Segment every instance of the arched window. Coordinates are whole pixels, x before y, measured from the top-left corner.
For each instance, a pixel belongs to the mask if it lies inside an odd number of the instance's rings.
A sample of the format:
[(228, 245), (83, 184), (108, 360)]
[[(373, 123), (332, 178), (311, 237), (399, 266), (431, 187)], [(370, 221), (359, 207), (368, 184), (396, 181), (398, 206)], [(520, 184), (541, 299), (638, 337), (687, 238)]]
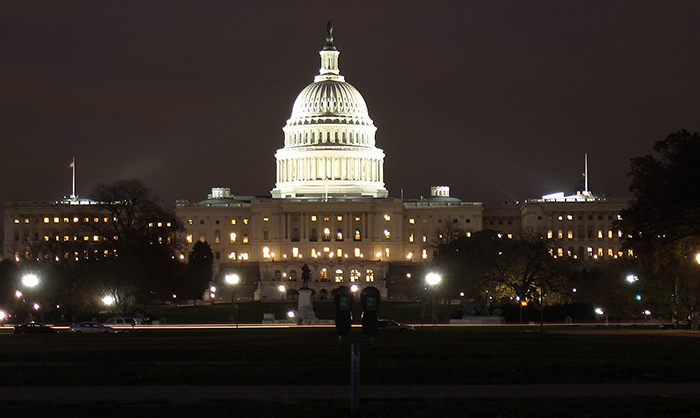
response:
[(335, 282), (339, 283), (342, 282), (343, 282), (343, 270), (341, 269), (337, 269), (335, 273)]
[(273, 281), (280, 281), (282, 276), (281, 271), (279, 270), (275, 270), (274, 275)]
[(295, 228), (292, 233), (291, 241), (294, 242), (298, 242), (300, 241), (300, 237), (299, 230)]
[(343, 241), (343, 236), (342, 229), (339, 229), (337, 230), (336, 241)]
[(221, 234), (219, 230), (216, 230), (215, 233), (215, 243), (220, 243), (221, 240), (220, 237)]
[(365, 278), (366, 282), (374, 282), (374, 273), (372, 269), (367, 269)]
[(323, 268), (320, 272), (319, 276), (319, 280), (322, 282), (326, 282), (328, 279), (328, 272), (326, 268)]
[(312, 241), (317, 241), (318, 239), (317, 235), (317, 231), (314, 227), (311, 231), (309, 240)]
[(330, 241), (330, 228), (326, 227), (323, 231), (323, 241)]
[(354, 283), (354, 282), (358, 282), (360, 278), (360, 273), (358, 270), (354, 269), (350, 271), (350, 281)]
[(360, 229), (356, 229), (355, 232), (354, 237), (354, 241), (361, 241), (361, 236)]
[(297, 271), (295, 270), (291, 270), (289, 274), (288, 280), (291, 281), (297, 281)]

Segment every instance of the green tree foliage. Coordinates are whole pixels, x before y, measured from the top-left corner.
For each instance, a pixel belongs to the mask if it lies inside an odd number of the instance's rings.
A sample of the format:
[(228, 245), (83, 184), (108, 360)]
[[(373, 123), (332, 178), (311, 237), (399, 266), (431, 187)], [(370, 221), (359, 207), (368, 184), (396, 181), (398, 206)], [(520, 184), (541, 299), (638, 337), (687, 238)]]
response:
[(700, 250), (700, 148), (700, 134), (681, 130), (670, 135), (664, 140), (656, 142), (653, 149), (655, 153), (632, 159), (630, 175), (633, 179), (630, 188), (635, 197), (631, 205), (621, 212), (621, 219), (617, 226), (627, 236), (626, 245), (633, 250), (648, 272), (642, 279), (666, 297), (667, 303), (672, 303), (671, 297), (678, 283), (678, 300), (689, 312), (700, 309), (700, 270), (695, 258)]

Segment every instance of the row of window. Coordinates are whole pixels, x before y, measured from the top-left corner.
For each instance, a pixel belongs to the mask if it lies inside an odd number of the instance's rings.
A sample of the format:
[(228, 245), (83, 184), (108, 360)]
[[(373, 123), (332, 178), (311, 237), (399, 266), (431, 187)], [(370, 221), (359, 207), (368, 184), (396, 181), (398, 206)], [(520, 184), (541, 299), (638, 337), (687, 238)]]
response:
[[(569, 221), (573, 221), (575, 216), (571, 214), (561, 215), (556, 215), (550, 214), (547, 219), (551, 221), (555, 220), (562, 221), (566, 220)], [(598, 220), (603, 220), (604, 216), (606, 216), (608, 220), (613, 220), (613, 215), (604, 215), (600, 214), (596, 215), (591, 214), (587, 214), (585, 218), (589, 221), (593, 221), (594, 217)], [(581, 214), (576, 215), (577, 220), (583, 220), (584, 215)], [(617, 215), (617, 219), (620, 220), (621, 219), (620, 215)], [(541, 219), (541, 217), (538, 218)]]
[[(42, 223), (47, 224), (52, 223), (57, 224), (62, 223), (67, 224), (71, 223), (75, 224), (80, 223), (98, 223), (102, 222), (105, 223), (109, 222), (109, 216), (101, 217), (81, 217), (75, 216), (71, 217), (67, 216), (62, 217), (56, 216), (44, 216), (42, 217), (29, 218), (27, 217), (23, 218), (23, 222), (24, 224), (35, 223)], [(22, 223), (22, 222), (19, 218), (15, 218), (14, 223), (18, 224)]]
[[(594, 259), (606, 257), (611, 257), (613, 258), (622, 257), (626, 254), (621, 250), (617, 250), (613, 247), (606, 248), (602, 247), (594, 248), (589, 246), (588, 248), (580, 247), (576, 250), (572, 246), (567, 249), (561, 247), (556, 249), (556, 257), (565, 257), (582, 258), (586, 256)], [(634, 256), (633, 250), (629, 249), (627, 251), (627, 256)], [(550, 250), (551, 255), (555, 255), (555, 250)]]
[[(584, 234), (583, 230), (579, 229), (577, 234), (574, 234), (574, 230), (566, 230), (568, 231), (560, 230), (556, 230), (556, 239), (564, 239), (564, 232), (566, 232), (566, 239), (573, 239), (577, 236), (579, 240), (588, 239), (594, 239), (594, 233), (593, 229), (588, 229), (586, 234)], [(596, 237), (601, 240), (606, 238), (609, 239), (622, 238), (622, 231), (617, 231), (617, 234), (612, 230), (607, 230), (607, 234), (604, 230), (597, 230)], [(554, 238), (554, 230), (548, 230), (547, 234), (547, 238), (550, 239)]]
[[(349, 273), (350, 275), (349, 279), (351, 283), (363, 281), (369, 283), (374, 282), (374, 271), (371, 269), (366, 269), (363, 279), (362, 272), (356, 269), (351, 269)], [(273, 281), (298, 281), (298, 272), (292, 269), (289, 273), (276, 270), (273, 275)], [(345, 273), (343, 269), (337, 268), (334, 273), (333, 279), (337, 283), (343, 283), (345, 278)], [(327, 268), (323, 268), (318, 271), (318, 281), (323, 282), (329, 281), (329, 271)]]

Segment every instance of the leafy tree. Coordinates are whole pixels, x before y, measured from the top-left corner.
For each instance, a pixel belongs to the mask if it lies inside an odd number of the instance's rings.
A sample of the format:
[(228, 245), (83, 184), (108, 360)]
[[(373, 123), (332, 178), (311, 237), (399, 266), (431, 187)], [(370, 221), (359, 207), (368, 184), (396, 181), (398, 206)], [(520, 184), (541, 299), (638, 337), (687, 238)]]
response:
[(563, 288), (567, 273), (564, 262), (553, 258), (550, 251), (553, 244), (550, 240), (543, 239), (540, 234), (529, 232), (515, 239), (509, 239), (496, 232), (487, 230), (468, 235), (459, 233), (449, 240), (437, 245), (434, 260), (435, 265), (440, 267), (451, 279), (453, 284), (465, 289), (468, 298), (481, 307), (493, 301), (518, 297), (531, 302), (539, 300), (543, 289), (547, 289), (548, 295), (554, 295)]
[(648, 281), (653, 280), (653, 286), (664, 290), (670, 304), (677, 283), (679, 300), (689, 313), (700, 309), (700, 270), (695, 258), (700, 250), (700, 166), (700, 134), (681, 130), (654, 144), (655, 153), (631, 159), (631, 175), (633, 179), (630, 188), (635, 198), (628, 208), (621, 212), (621, 220), (617, 225), (626, 236), (626, 245), (631, 248), (651, 274), (641, 279)]
[(189, 266), (189, 273), (181, 284), (178, 291), (178, 295), (182, 295), (183, 298), (196, 300), (200, 298), (212, 278), (213, 272), (213, 264), (214, 256), (210, 246), (206, 241), (197, 241), (194, 245), (190, 253), (188, 262)]
[[(114, 297), (118, 310), (124, 310), (134, 303), (140, 302), (145, 303), (153, 299), (164, 300), (172, 295), (174, 277), (184, 265), (173, 262), (180, 244), (177, 240), (177, 235), (183, 228), (173, 211), (164, 210), (148, 188), (138, 179), (116, 181), (110, 184), (98, 184), (89, 196), (97, 202), (103, 215), (99, 222), (88, 223), (86, 227), (93, 234), (98, 236), (100, 240), (94, 251), (96, 257), (91, 265), (103, 288), (105, 294)], [(109, 257), (99, 257), (107, 253)]]

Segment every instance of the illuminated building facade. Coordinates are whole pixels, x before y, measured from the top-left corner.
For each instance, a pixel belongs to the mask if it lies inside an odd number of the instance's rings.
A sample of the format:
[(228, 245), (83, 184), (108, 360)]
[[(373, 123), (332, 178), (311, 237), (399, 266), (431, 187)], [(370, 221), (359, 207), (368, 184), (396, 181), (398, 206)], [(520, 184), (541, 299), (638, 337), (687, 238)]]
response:
[[(290, 298), (302, 286), (301, 273), (304, 264), (312, 271), (309, 286), (319, 298), (329, 298), (339, 285), (376, 286), (385, 298), (402, 298), (408, 295), (392, 292), (391, 283), (411, 277), (417, 281), (431, 259), (432, 247), (441, 232), (457, 229), (470, 233), (493, 229), (514, 240), (524, 231), (534, 231), (557, 242), (554, 256), (586, 260), (610, 259), (621, 255), (621, 238), (612, 225), (620, 210), (628, 204), (626, 200), (597, 198), (588, 192), (568, 197), (561, 195), (503, 205), (485, 205), (479, 202), (464, 202), (451, 196), (447, 186), (432, 187), (430, 197), (413, 201), (391, 198), (383, 183), (384, 152), (375, 145), (376, 128), (361, 94), (340, 75), (338, 64), (339, 51), (333, 45), (332, 30), (329, 26), (326, 44), (321, 53), (321, 67), (313, 82), (299, 93), (284, 129), (284, 147), (276, 152), (276, 183), (269, 197), (234, 196), (228, 188), (214, 188), (206, 200), (195, 203), (177, 201), (175, 210), (186, 229), (184, 240), (187, 245), (180, 257), (185, 260), (195, 241), (208, 241), (214, 254), (215, 272), (214, 285), (222, 288), (221, 292), (207, 292), (205, 299), (228, 300), (230, 294), (221, 277), (229, 272), (255, 270), (255, 276), (244, 279), (257, 282), (254, 299), (271, 301)], [(99, 222), (101, 217), (94, 206), (59, 203), (5, 204), (3, 257), (16, 259), (34, 257), (32, 245), (43, 240), (99, 239), (94, 237), (74, 236), (67, 231), (79, 222)]]

